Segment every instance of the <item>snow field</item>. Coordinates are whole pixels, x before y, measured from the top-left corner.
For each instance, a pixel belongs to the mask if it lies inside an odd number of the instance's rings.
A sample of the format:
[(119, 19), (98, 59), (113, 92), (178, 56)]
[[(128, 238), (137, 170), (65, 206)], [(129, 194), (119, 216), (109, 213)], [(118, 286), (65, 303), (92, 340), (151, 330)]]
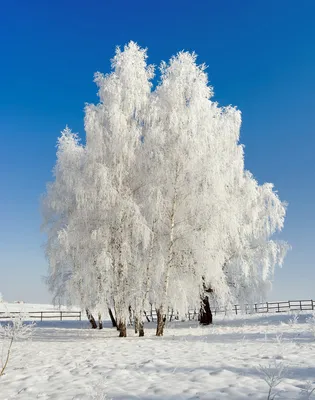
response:
[(101, 331), (92, 331), (84, 321), (49, 321), (37, 323), (32, 341), (15, 343), (10, 362), (5, 375), (1, 377), (0, 400), (15, 399), (98, 400), (113, 399), (117, 400), (130, 399), (158, 400), (177, 399), (193, 400), (202, 399), (267, 399), (269, 389), (260, 368), (275, 363), (286, 367), (284, 379), (275, 390), (279, 392), (279, 399), (305, 399), (301, 392), (307, 385), (315, 387), (315, 342), (311, 324), (307, 322), (311, 314), (300, 314), (297, 321), (290, 315), (261, 315), (215, 318), (215, 325), (208, 327), (200, 327), (195, 323), (187, 323), (173, 322), (168, 324), (164, 337), (158, 338), (154, 336), (155, 328), (154, 324), (147, 324), (145, 338), (137, 338), (129, 328), (127, 338), (117, 338), (117, 331), (107, 326)]

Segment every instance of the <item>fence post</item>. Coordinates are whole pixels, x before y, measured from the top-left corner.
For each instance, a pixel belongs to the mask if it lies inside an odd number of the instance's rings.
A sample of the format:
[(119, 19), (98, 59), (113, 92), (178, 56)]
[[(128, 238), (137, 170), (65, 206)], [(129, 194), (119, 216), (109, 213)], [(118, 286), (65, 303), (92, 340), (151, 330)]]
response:
[(237, 311), (237, 305), (235, 305), (235, 310), (236, 316), (238, 314)]
[(314, 309), (314, 304), (313, 300), (311, 300), (312, 308), (313, 311)]
[(41, 322), (43, 319), (43, 312), (41, 312)]
[(302, 303), (300, 299), (300, 310), (302, 310)]
[(79, 311), (79, 321), (81, 321), (81, 311)]
[(255, 303), (255, 313), (257, 313), (257, 303)]
[(62, 321), (62, 311), (60, 311), (60, 321)]
[(280, 305), (278, 301), (278, 312), (280, 312)]
[(269, 311), (269, 307), (268, 302), (266, 302), (267, 310), (267, 314)]

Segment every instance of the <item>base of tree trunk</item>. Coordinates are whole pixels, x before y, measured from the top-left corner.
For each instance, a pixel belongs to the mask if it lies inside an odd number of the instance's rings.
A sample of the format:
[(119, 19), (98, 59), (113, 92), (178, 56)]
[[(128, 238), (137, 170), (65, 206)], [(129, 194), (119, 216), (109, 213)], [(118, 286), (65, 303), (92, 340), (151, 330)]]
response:
[(143, 337), (144, 335), (144, 326), (143, 322), (139, 322), (139, 337)]
[(109, 307), (108, 309), (109, 314), (112, 324), (112, 326), (117, 328), (117, 323), (112, 311)]
[(117, 327), (120, 333), (119, 332), (119, 337), (127, 337), (127, 333), (126, 324), (124, 321), (121, 321), (118, 323), (118, 327)]
[(137, 334), (139, 329), (139, 318), (137, 317), (136, 316), (134, 321), (135, 327), (135, 334)]
[(99, 329), (103, 329), (103, 325), (101, 317), (101, 315), (99, 312), (98, 317), (98, 327)]
[(208, 296), (205, 296), (202, 300), (202, 305), (200, 310), (200, 314), (199, 321), (201, 325), (208, 325), (212, 324), (212, 313), (210, 307), (209, 300)]
[(95, 320), (95, 319), (88, 309), (86, 309), (86, 314), (89, 321), (91, 325), (92, 329), (97, 329), (97, 324)]
[(129, 323), (132, 327), (134, 321), (133, 314), (131, 306), (129, 306)]
[(163, 313), (162, 309), (159, 309), (155, 312), (157, 312), (157, 323), (156, 336), (163, 336), (166, 319), (166, 317)]

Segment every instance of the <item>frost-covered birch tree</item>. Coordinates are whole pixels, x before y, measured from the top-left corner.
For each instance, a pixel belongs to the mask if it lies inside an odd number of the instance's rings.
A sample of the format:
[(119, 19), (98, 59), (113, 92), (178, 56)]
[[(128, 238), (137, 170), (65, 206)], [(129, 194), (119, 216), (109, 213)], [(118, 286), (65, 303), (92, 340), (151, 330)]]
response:
[(220, 230), (220, 240), (217, 244), (215, 254), (220, 255), (218, 262), (218, 270), (222, 272), (213, 276), (206, 275), (206, 287), (211, 288), (213, 303), (226, 306), (233, 302), (243, 303), (264, 298), (270, 286), (270, 280), (273, 276), (275, 264), (282, 265), (288, 246), (285, 242), (270, 240), (273, 234), (282, 230), (285, 216), (286, 204), (281, 202), (272, 184), (259, 185), (250, 172), (246, 171), (244, 167), (244, 155), (243, 146), (239, 144), (239, 139), (241, 119), (239, 111), (230, 107), (222, 109), (216, 119), (215, 130), (222, 133), (216, 138), (217, 150), (223, 156), (220, 164), (221, 180), (221, 193), (219, 218)]
[(59, 298), (69, 301), (71, 299), (78, 302), (78, 297), (84, 303), (85, 290), (78, 288), (78, 293), (73, 293), (73, 277), (78, 271), (79, 265), (76, 261), (76, 256), (74, 249), (70, 249), (66, 240), (65, 240), (68, 233), (69, 225), (76, 216), (77, 212), (77, 206), (76, 189), (81, 180), (81, 172), (84, 156), (84, 148), (80, 146), (78, 136), (72, 133), (70, 129), (66, 128), (61, 134), (57, 144), (57, 160), (53, 171), (55, 180), (51, 183), (47, 185), (47, 191), (42, 200), (43, 218), (43, 229), (47, 234), (46, 251), (46, 255), (49, 261), (49, 271), (48, 284), (50, 289), (53, 293), (55, 298)]
[[(95, 267), (101, 270), (105, 268), (108, 279), (105, 291), (109, 294), (108, 300), (115, 310), (119, 328), (122, 336), (126, 336), (126, 322), (129, 305), (137, 310), (142, 300), (141, 285), (143, 277), (143, 258), (149, 241), (150, 233), (145, 220), (138, 205), (134, 200), (134, 191), (137, 186), (137, 178), (135, 174), (136, 150), (141, 144), (143, 121), (149, 99), (151, 87), (150, 80), (154, 74), (151, 67), (146, 65), (146, 51), (139, 48), (135, 43), (131, 42), (122, 53), (118, 47), (112, 63), (113, 72), (108, 75), (96, 73), (95, 80), (99, 88), (100, 103), (96, 106), (89, 104), (86, 108), (85, 126), (87, 138), (86, 149), (89, 159), (88, 164), (105, 171), (109, 179), (109, 184), (105, 186), (97, 181), (92, 183), (93, 198), (89, 199), (89, 203), (95, 205), (90, 218), (97, 217), (97, 228), (93, 232), (93, 238), (97, 243), (98, 252), (95, 262)], [(102, 205), (99, 201), (99, 193), (105, 200)], [(94, 179), (95, 171), (89, 175)]]
[[(205, 77), (203, 70), (195, 65), (195, 56), (188, 53), (183, 52), (171, 59), (170, 64), (162, 64), (161, 84), (156, 88), (152, 106), (152, 118), (149, 132), (144, 137), (144, 152), (148, 154), (144, 161), (150, 164), (143, 169), (148, 172), (148, 184), (142, 188), (148, 196), (145, 200), (146, 219), (150, 221), (154, 236), (153, 250), (155, 254), (150, 254), (149, 260), (152, 264), (152, 256), (159, 266), (157, 270), (150, 272), (154, 279), (152, 299), (157, 308), (157, 335), (163, 335), (165, 316), (168, 307), (173, 307), (182, 311), (187, 308), (189, 303), (199, 289), (199, 283), (194, 279), (195, 259), (195, 245), (196, 232), (199, 227), (198, 214), (198, 186), (203, 177), (199, 175), (198, 160), (200, 156), (202, 141), (197, 139), (198, 131), (198, 113), (200, 106), (200, 100), (208, 98), (211, 89), (202, 83)], [(189, 280), (191, 285), (186, 285)]]
[[(46, 224), (48, 232), (47, 252), (50, 263), (50, 281), (55, 290), (63, 285), (56, 283), (56, 278), (65, 283), (65, 273), (59, 273), (70, 265), (69, 277), (72, 297), (79, 291), (84, 298), (84, 303), (93, 306), (112, 306), (115, 310), (121, 336), (126, 336), (126, 320), (130, 304), (135, 310), (141, 298), (141, 285), (144, 250), (149, 240), (150, 232), (138, 206), (133, 199), (133, 192), (136, 186), (134, 170), (135, 150), (141, 143), (143, 116), (150, 93), (150, 82), (153, 72), (152, 68), (146, 66), (146, 52), (132, 42), (121, 52), (119, 47), (112, 62), (112, 73), (108, 75), (96, 74), (95, 80), (99, 88), (100, 103), (96, 105), (87, 105), (85, 118), (86, 144), (84, 148), (78, 145), (77, 138), (67, 131), (60, 138), (55, 172), (56, 178), (54, 183), (48, 187), (48, 194), (45, 201), (46, 208), (54, 210), (59, 222), (52, 225)], [(64, 203), (60, 194), (63, 189), (68, 200)], [(73, 153), (78, 153), (83, 159), (76, 157), (76, 162), (72, 162)], [(55, 196), (61, 208), (55, 207)], [(64, 148), (64, 140), (68, 147)], [(54, 260), (58, 253), (58, 261)]]

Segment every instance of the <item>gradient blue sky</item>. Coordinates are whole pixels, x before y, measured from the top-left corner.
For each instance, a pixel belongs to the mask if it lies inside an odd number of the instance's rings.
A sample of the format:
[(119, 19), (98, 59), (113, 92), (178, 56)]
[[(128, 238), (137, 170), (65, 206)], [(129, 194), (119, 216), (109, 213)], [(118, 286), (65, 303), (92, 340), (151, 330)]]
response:
[(207, 63), (209, 78), (215, 90), (215, 98), (221, 105), (236, 104), (244, 114), (240, 141), (246, 146), (246, 166), (260, 182), (273, 181), (281, 197), (289, 203), (285, 228), (281, 236), (293, 246), (282, 269), (277, 270), (271, 299), (315, 298), (315, 179), (315, 141), (314, 137), (315, 115), (315, 5), (314, 1), (267, 0), (259, 1), (248, 0), (194, 1), (177, 0), (147, 1), (108, 0), (90, 1), (17, 1), (11, 0), (0, 4), (1, 61), (0, 66), (0, 179), (1, 183), (0, 230), (0, 289), (6, 300), (23, 300), (29, 302), (46, 302), (51, 300), (41, 277), (47, 273), (47, 265), (41, 246), (44, 240), (40, 232), (39, 198), (51, 176), (51, 171), (55, 161), (55, 145), (57, 137), (66, 124), (83, 136), (83, 103), (96, 101), (96, 88), (93, 82), (93, 73), (97, 71), (108, 72), (115, 47), (132, 40), (149, 49), (149, 62), (156, 64), (182, 49), (195, 50), (199, 56), (199, 61)]

